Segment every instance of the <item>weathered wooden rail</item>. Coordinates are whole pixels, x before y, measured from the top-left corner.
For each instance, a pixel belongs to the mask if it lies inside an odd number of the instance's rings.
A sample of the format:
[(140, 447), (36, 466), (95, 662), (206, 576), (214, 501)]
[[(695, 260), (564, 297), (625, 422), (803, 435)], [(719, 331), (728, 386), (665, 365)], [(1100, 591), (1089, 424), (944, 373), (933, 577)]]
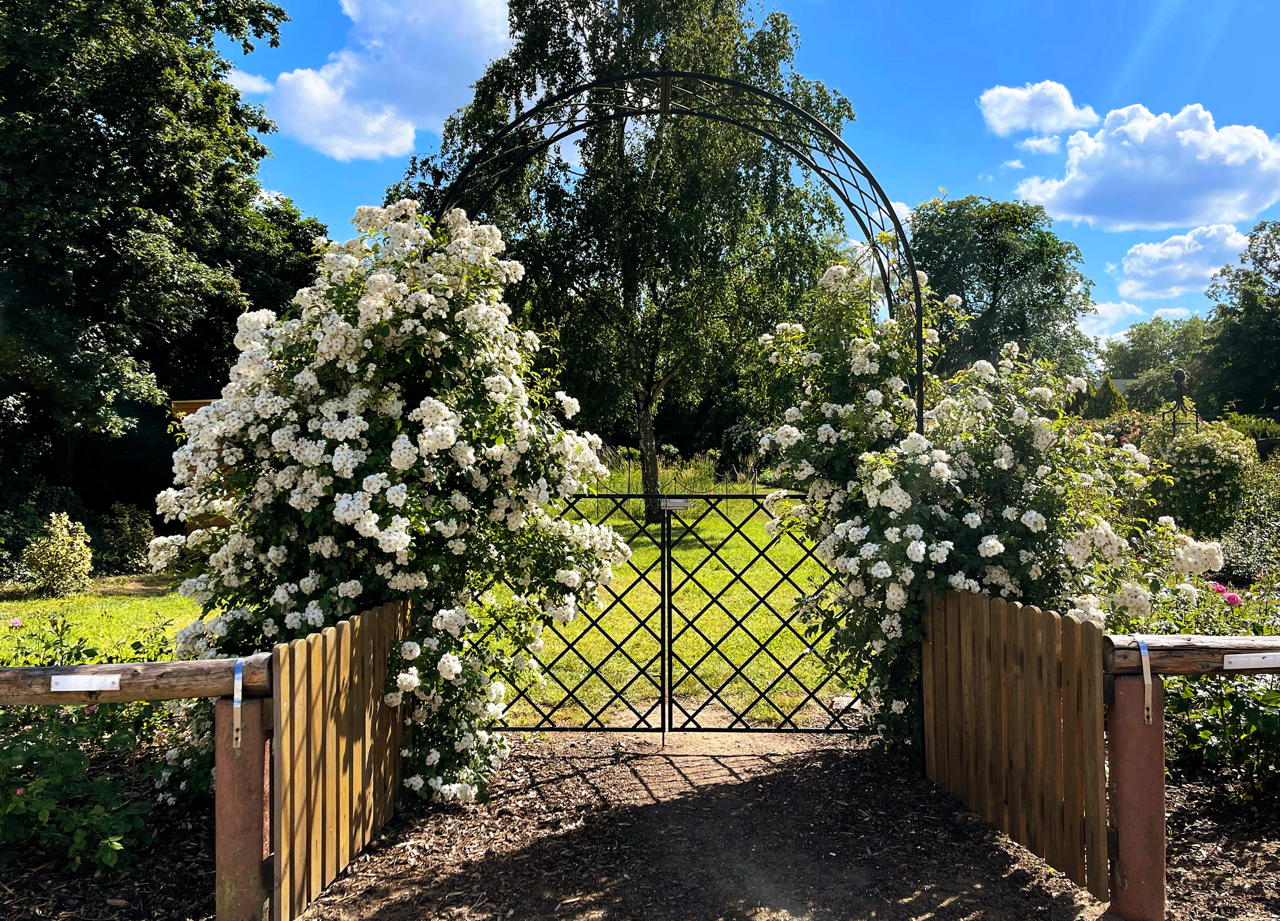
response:
[(1165, 916), (1165, 773), (1162, 675), (1208, 675), (1280, 673), (1280, 637), (1166, 635), (1105, 637), (1095, 624), (981, 595), (951, 592), (933, 601), (925, 612), (922, 662), (927, 775), (989, 821), (1104, 901), (1110, 900), (1110, 914), (1126, 921), (1161, 921)]
[(399, 783), (400, 724), (397, 712), (381, 704), (388, 654), (407, 629), (409, 605), (401, 602), (381, 606), (309, 636), (245, 658), (151, 663), (101, 664), (39, 668), (0, 668), (0, 705), (71, 705), (214, 697), (216, 918), (220, 921), (291, 921), (354, 859), (393, 814)]

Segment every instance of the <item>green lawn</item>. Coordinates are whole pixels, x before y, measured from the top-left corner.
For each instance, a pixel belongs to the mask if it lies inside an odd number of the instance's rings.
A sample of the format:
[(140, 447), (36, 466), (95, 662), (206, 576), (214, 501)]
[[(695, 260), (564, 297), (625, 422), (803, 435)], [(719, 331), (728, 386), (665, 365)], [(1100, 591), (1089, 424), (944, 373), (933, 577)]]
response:
[(84, 639), (104, 660), (124, 656), (132, 642), (147, 631), (158, 629), (170, 635), (196, 618), (200, 612), (197, 604), (173, 592), (172, 580), (162, 576), (129, 576), (97, 579), (90, 593), (69, 598), (0, 600), (0, 664), (7, 664), (15, 639), (19, 634), (39, 631), (54, 619), (68, 623), (70, 639)]
[[(689, 508), (672, 513), (671, 610), (672, 689), (675, 725), (723, 726), (731, 723), (731, 714), (746, 714), (753, 725), (775, 725), (788, 718), (803, 725), (820, 716), (810, 698), (826, 703), (841, 691), (821, 658), (826, 642), (811, 644), (800, 621), (793, 618), (796, 597), (827, 573), (799, 542), (787, 534), (773, 539), (764, 528), (769, 516), (754, 499), (724, 497), (712, 500), (692, 500)], [(589, 520), (606, 522), (623, 534), (632, 549), (632, 562), (620, 568), (599, 609), (545, 634), (545, 647), (537, 657), (556, 676), (527, 691), (535, 706), (550, 713), (554, 724), (573, 724), (597, 713), (600, 724), (631, 725), (642, 715), (655, 727), (662, 665), (659, 655), (663, 625), (660, 598), (659, 525), (643, 523), (643, 503), (602, 498), (579, 501), (575, 511)], [(513, 726), (538, 722), (529, 701), (517, 701), (510, 712)], [(566, 686), (583, 705), (570, 701)]]

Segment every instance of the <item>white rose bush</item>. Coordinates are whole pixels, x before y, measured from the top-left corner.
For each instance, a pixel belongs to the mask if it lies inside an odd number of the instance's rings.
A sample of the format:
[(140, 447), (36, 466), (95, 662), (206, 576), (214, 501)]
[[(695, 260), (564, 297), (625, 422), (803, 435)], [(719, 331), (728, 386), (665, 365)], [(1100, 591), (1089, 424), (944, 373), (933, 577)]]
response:
[(387, 601), (408, 599), (414, 628), (393, 656), (384, 705), (398, 708), (407, 724), (404, 781), (409, 789), (436, 799), (469, 801), (484, 793), (486, 775), (507, 753), (507, 742), (488, 728), (503, 713), (506, 688), (494, 675), (528, 670), (544, 623), (571, 620), (629, 551), (611, 528), (559, 518), (556, 503), (603, 477), (596, 436), (571, 432), (560, 420), (575, 413), (578, 403), (535, 375), (530, 364), (540, 343), (511, 324), (502, 286), (524, 272), (518, 263), (503, 260), (501, 234), (454, 210), (439, 225), (418, 216), (414, 201), (358, 210), (355, 222), (360, 235), (344, 243), (323, 241), (315, 284), (299, 291), (286, 317), (259, 310), (240, 317), (235, 343), (240, 354), (220, 399), (184, 418), (185, 442), (174, 455), (175, 487), (157, 498), (162, 515), (187, 527), (184, 535), (157, 538), (151, 549), (153, 566), (164, 568), (179, 558), (193, 567), (181, 590), (201, 603), (206, 616), (179, 633), (178, 653), (193, 657), (237, 655), (308, 633)]
[[(1153, 604), (1174, 603), (1205, 584), (1199, 577), (1222, 567), (1221, 547), (1183, 535), (1171, 519), (1146, 520), (1149, 501), (1143, 497), (1159, 466), (1131, 445), (1118, 446), (1065, 412), (1067, 399), (1087, 386), (1082, 378), (1062, 377), (1009, 342), (997, 363), (979, 361), (946, 381), (927, 373), (925, 432), (917, 432), (911, 381), (915, 360), (913, 332), (906, 323), (876, 319), (873, 285), (848, 271), (827, 273), (821, 284), (828, 305), (811, 331), (789, 323), (761, 340), (768, 357), (793, 383), (800, 398), (761, 442), (801, 500), (771, 496), (776, 528), (792, 529), (815, 544), (817, 554), (836, 574), (829, 584), (801, 601), (814, 630), (832, 630), (831, 653), (848, 682), (861, 689), (882, 730), (894, 739), (917, 734), (921, 607), (932, 597), (949, 589), (983, 593), (1043, 606), (1122, 629), (1151, 615)], [(926, 295), (926, 324), (959, 307), (959, 297), (937, 298), (921, 273)], [(934, 330), (925, 329), (926, 366), (943, 346)]]

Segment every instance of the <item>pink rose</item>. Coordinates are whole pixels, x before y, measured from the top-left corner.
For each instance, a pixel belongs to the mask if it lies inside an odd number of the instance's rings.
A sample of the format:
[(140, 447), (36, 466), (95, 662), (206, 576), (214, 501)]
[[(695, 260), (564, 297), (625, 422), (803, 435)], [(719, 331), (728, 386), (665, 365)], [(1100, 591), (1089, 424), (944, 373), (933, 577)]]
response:
[(17, 618), (13, 618), (10, 622), (10, 626), (14, 628), (20, 628), (23, 624), (22, 620)]
[(24, 795), (25, 791), (25, 787), (20, 787), (15, 789), (15, 795), (20, 796)]
[(1212, 583), (1211, 586), (1212, 590), (1219, 594), (1227, 593), (1227, 587), (1219, 583)]
[(1240, 605), (1243, 600), (1240, 595), (1234, 592), (1228, 592), (1223, 595), (1223, 600), (1229, 605), (1234, 607)]

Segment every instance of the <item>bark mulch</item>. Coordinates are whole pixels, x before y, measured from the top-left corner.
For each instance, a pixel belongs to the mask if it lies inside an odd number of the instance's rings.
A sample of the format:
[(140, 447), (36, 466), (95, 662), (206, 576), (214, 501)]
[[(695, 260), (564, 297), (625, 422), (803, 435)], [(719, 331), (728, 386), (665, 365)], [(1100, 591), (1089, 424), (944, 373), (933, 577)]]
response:
[[(306, 921), (499, 921), (835, 921), (948, 921), (952, 919), (1092, 921), (1104, 907), (922, 779), (916, 766), (844, 739), (789, 735), (672, 735), (665, 750), (650, 736), (575, 734), (525, 740), (497, 778), (490, 802), (466, 807), (407, 809), (306, 914)], [(211, 917), (213, 885), (209, 818), (156, 814), (160, 837), (128, 875), (69, 872), (39, 855), (17, 855), (0, 876), (0, 919), (78, 921), (205, 921)], [(1174, 921), (1280, 921), (1280, 826), (1273, 809), (1213, 805), (1205, 788), (1186, 785), (1170, 789), (1170, 918)]]

